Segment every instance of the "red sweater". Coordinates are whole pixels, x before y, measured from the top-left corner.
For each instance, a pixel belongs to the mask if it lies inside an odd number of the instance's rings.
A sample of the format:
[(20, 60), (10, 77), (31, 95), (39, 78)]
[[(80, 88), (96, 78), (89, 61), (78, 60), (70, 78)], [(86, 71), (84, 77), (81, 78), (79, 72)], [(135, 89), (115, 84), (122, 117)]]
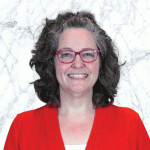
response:
[[(129, 108), (114, 106), (116, 105), (111, 105), (104, 108), (102, 107), (97, 108), (93, 125), (89, 139), (85, 150), (150, 150), (150, 139), (144, 126), (138, 114), (133, 110)], [(28, 111), (22, 113), (17, 115), (13, 122), (11, 126), (5, 143), (4, 150), (65, 150), (65, 149), (59, 126), (58, 115), (57, 109), (52, 105), (46, 105), (37, 109)]]

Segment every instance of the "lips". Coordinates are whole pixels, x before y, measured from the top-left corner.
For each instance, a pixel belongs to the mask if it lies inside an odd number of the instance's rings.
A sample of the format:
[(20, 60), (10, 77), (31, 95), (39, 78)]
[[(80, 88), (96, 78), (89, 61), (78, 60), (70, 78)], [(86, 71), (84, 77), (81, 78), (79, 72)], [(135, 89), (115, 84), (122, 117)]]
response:
[(87, 74), (68, 74), (68, 77), (73, 78), (85, 78), (89, 75)]

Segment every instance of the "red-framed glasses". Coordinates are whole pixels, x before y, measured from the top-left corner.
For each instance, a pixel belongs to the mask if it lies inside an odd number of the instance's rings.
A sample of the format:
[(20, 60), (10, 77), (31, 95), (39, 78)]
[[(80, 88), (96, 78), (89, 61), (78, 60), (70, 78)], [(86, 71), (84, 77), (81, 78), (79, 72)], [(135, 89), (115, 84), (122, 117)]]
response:
[(100, 51), (95, 49), (85, 49), (78, 52), (76, 52), (72, 50), (69, 50), (64, 49), (57, 51), (56, 54), (58, 58), (61, 63), (70, 63), (74, 61), (76, 57), (76, 55), (77, 55), (79, 54), (82, 61), (88, 63), (94, 62), (97, 58), (99, 53), (100, 53)]

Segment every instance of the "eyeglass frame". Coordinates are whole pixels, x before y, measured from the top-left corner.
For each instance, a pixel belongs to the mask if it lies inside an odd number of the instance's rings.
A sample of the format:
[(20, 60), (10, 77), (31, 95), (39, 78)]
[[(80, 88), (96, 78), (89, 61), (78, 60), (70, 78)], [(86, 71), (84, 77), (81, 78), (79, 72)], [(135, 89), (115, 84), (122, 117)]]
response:
[[(67, 64), (72, 63), (75, 59), (77, 54), (78, 55), (79, 55), (82, 61), (87, 63), (91, 63), (95, 61), (96, 61), (97, 58), (99, 53), (100, 53), (100, 51), (96, 49), (84, 49), (78, 52), (72, 51), (74, 50), (68, 50), (70, 49), (66, 50), (61, 50), (61, 48), (58, 52), (57, 50), (56, 53), (58, 60), (62, 63)], [(83, 60), (81, 56), (81, 52), (86, 51), (88, 50), (94, 50), (92, 51), (96, 50), (97, 54), (96, 59), (92, 61), (88, 62)], [(75, 57), (74, 58), (71, 62), (62, 62), (59, 58), (59, 56), (58, 56), (60, 52), (62, 52), (63, 51), (70, 51), (75, 53)]]

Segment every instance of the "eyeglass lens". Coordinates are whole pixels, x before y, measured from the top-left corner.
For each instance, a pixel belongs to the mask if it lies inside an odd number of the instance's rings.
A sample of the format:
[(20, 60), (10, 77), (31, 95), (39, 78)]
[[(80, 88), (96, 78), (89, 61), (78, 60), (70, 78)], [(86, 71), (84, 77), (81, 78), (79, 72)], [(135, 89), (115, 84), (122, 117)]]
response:
[[(58, 56), (60, 61), (66, 63), (72, 62), (73, 61), (75, 57), (75, 53), (73, 51), (65, 50), (64, 51), (60, 51)], [(85, 50), (87, 51), (82, 51), (80, 54), (82, 60), (86, 62), (91, 62), (95, 60), (97, 56), (97, 51), (95, 50)]]

